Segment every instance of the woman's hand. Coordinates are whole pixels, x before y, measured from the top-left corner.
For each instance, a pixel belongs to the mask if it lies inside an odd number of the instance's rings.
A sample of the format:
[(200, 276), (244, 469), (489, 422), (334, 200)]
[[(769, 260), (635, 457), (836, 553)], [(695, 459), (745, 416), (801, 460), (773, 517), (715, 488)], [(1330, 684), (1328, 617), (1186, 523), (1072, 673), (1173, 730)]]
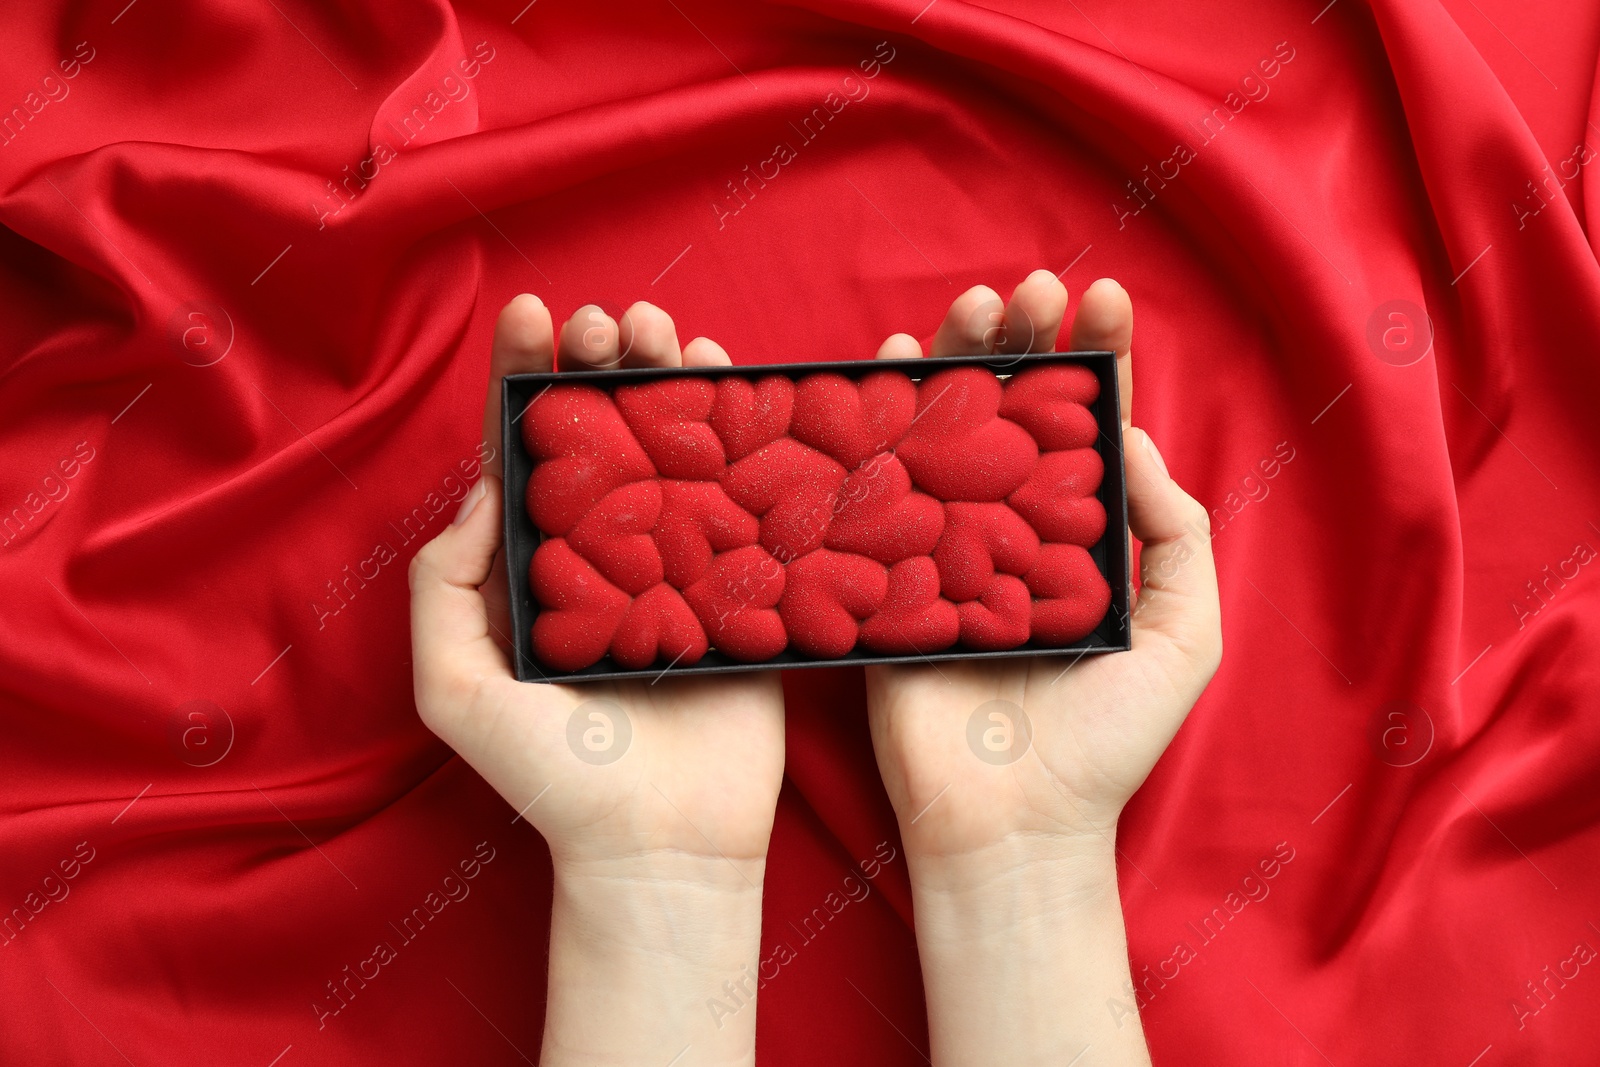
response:
[[(1097, 1063), (1147, 1063), (1140, 1029), (1105, 1009), (1108, 998), (1125, 1001), (1128, 964), (1115, 876), (1115, 837), (1118, 815), (1153, 767), (1219, 665), (1221, 650), (1219, 607), (1207, 512), (1173, 481), (1147, 433), (1131, 426), (1131, 302), (1122, 287), (1106, 278), (1084, 293), (1071, 328), (1070, 348), (1117, 352), (1130, 526), (1142, 545), (1141, 584), (1132, 614), (1132, 652), (867, 668), (868, 707), (878, 763), (899, 820), (912, 878), (935, 1064), (1067, 1062), (1092, 1045)], [(983, 286), (958, 298), (932, 342), (932, 355), (1053, 350), (1069, 295), (1054, 275), (1039, 270), (1021, 284), (1007, 305)], [(899, 334), (884, 343), (878, 358), (920, 356), (916, 339)]]
[[(668, 1061), (687, 1043), (696, 1047), (696, 1062), (753, 1063), (755, 1008), (750, 1004), (714, 1027), (704, 1003), (759, 955), (761, 885), (784, 759), (783, 701), (776, 673), (744, 673), (711, 679), (660, 677), (652, 681), (558, 685), (516, 682), (503, 650), (510, 645), (501, 545), (501, 489), (497, 459), (464, 500), (455, 522), (419, 552), (411, 566), (415, 700), (423, 721), (470, 764), (542, 834), (550, 848), (556, 878), (544, 1063)], [(562, 367), (727, 365), (730, 359), (716, 343), (701, 338), (680, 349), (672, 319), (649, 303), (634, 304), (617, 323), (594, 305), (580, 309), (555, 337), (549, 312), (536, 297), (523, 294), (501, 311), (495, 333), (483, 438), (498, 447), (502, 376), (551, 369), (558, 348)]]

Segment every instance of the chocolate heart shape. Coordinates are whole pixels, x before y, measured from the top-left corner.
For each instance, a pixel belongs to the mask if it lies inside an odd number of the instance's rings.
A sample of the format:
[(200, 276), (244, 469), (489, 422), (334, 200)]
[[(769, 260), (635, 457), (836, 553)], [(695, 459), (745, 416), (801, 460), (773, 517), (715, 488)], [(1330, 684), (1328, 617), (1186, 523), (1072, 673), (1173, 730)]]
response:
[(778, 608), (792, 645), (797, 650), (817, 658), (836, 658), (851, 652), (858, 640), (861, 621), (877, 611), (887, 594), (887, 570), (882, 564), (855, 554), (831, 551), (825, 548), (813, 551), (787, 565), (784, 593)]
[(529, 570), (530, 588), (541, 607), (531, 630), (533, 650), (541, 662), (562, 671), (578, 671), (590, 666), (604, 656), (630, 604), (629, 596), (608, 581), (560, 537), (543, 541), (535, 552)]
[(723, 443), (728, 461), (734, 462), (785, 435), (789, 429), (793, 409), (795, 384), (784, 376), (772, 375), (753, 383), (746, 379), (734, 377), (721, 378), (716, 385), (716, 397), (711, 411), (710, 424)]
[(563, 536), (608, 493), (622, 485), (637, 481), (606, 461), (590, 455), (576, 455), (544, 460), (534, 470), (527, 485), (526, 498), (529, 514), (536, 526), (546, 535)]
[(630, 483), (611, 491), (572, 528), (567, 541), (576, 552), (598, 569), (603, 576), (628, 594), (637, 595), (663, 581), (663, 563), (650, 532), (656, 524), (662, 508), (662, 488), (657, 480)]
[(1104, 507), (1095, 495), (1103, 478), (1104, 466), (1099, 453), (1090, 447), (1068, 451), (1044, 453), (1026, 482), (1010, 495), (1008, 502), (1033, 528), (1043, 541), (1068, 543), (1090, 547), (1104, 535), (1107, 520)]
[(962, 367), (939, 372), (924, 380), (918, 388), (916, 417), (895, 450), (919, 488), (944, 501), (998, 501), (1007, 497), (1026, 481), (1039, 455), (1037, 444), (1022, 427), (997, 415), (1003, 389), (993, 372), (977, 367)]
[(532, 400), (521, 416), (521, 427), (524, 444), (536, 459), (547, 460), (568, 456), (590, 456), (617, 470), (625, 482), (652, 478), (657, 471), (606, 392), (589, 384), (562, 384), (550, 385)]
[(658, 584), (636, 597), (624, 615), (610, 646), (610, 655), (619, 664), (630, 669), (642, 669), (657, 663), (688, 666), (698, 662), (708, 649), (706, 635), (695, 615), (678, 591), (665, 584)]
[(682, 595), (699, 620), (713, 648), (732, 659), (753, 663), (768, 659), (784, 649), (789, 641), (780, 616), (774, 608), (781, 598), (786, 584), (785, 569), (774, 557), (759, 546), (748, 546), (718, 555), (703, 577), (684, 590)]
[(1099, 382), (1093, 372), (1083, 365), (1046, 365), (1032, 368), (1010, 378), (1005, 385), (998, 414), (1019, 424), (1030, 433), (1042, 451), (1056, 451), (1092, 447), (1099, 433), (1097, 421), (1088, 406), (1099, 397)]
[(956, 605), (960, 623), (960, 641), (967, 647), (982, 651), (1011, 649), (1021, 645), (1029, 639), (1032, 613), (1032, 602), (1028, 588), (1020, 578), (1006, 574), (997, 574), (979, 599)]
[(1037, 564), (1024, 578), (1034, 597), (1032, 619), (1032, 637), (1038, 644), (1057, 646), (1073, 643), (1093, 631), (1103, 619), (1110, 605), (1111, 589), (1085, 547), (1075, 544), (1046, 544), (1041, 547)]
[(860, 629), (860, 643), (870, 650), (883, 654), (927, 654), (943, 650), (956, 643), (959, 637), (960, 619), (956, 606), (940, 596), (940, 574), (932, 559), (924, 555), (901, 560), (888, 570), (887, 593), (879, 610), (863, 622)]
[(825, 547), (866, 556), (888, 565), (915, 556), (927, 556), (938, 542), (945, 525), (944, 507), (938, 500), (913, 490), (911, 478), (901, 461), (891, 453), (879, 453), (851, 473), (841, 486), (838, 507), (824, 539)]
[(761, 448), (728, 467), (721, 482), (732, 501), (760, 518), (760, 544), (785, 564), (822, 546), (837, 505), (837, 495), (847, 476), (844, 467), (822, 453), (786, 437)]
[(997, 571), (1017, 576), (1026, 575), (1037, 561), (1040, 547), (1039, 536), (1019, 515), (1004, 503), (955, 502), (946, 505), (946, 527), (932, 555), (940, 577), (943, 595), (956, 602), (978, 599), (990, 586)]
[(756, 544), (759, 536), (759, 524), (756, 518), (733, 502), (717, 482), (661, 481), (662, 503), (660, 515), (652, 533), (662, 561), (665, 581), (674, 587), (682, 590), (702, 577), (716, 553)]
[(708, 422), (717, 391), (714, 383), (702, 378), (682, 378), (616, 387), (614, 399), (630, 429), (663, 477), (696, 480), (714, 479), (720, 475), (727, 463), (721, 440)]
[(821, 451), (853, 470), (876, 454), (895, 448), (912, 422), (917, 394), (916, 388), (904, 372), (880, 370), (853, 381), (837, 373), (808, 374), (797, 384), (789, 433), (792, 437)]

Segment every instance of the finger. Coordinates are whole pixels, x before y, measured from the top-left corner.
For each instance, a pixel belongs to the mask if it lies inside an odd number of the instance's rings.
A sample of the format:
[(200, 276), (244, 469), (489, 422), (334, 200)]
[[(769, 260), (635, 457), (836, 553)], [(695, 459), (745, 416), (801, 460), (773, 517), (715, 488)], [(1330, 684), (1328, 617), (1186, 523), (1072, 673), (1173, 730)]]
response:
[(500, 455), (502, 390), (501, 380), (505, 375), (549, 371), (553, 365), (554, 349), (550, 312), (536, 295), (520, 294), (507, 304), (497, 318), (492, 346), (487, 398), (483, 423), (483, 441), (489, 446), (491, 458), (483, 464), (486, 472), (499, 476), (502, 468)]
[(1141, 543), (1140, 573), (1141, 581), (1133, 616), (1134, 646), (1140, 647), (1142, 637), (1159, 633), (1184, 652), (1191, 663), (1214, 671), (1221, 654), (1220, 609), (1208, 511), (1173, 481), (1147, 432), (1133, 427), (1125, 437), (1130, 531)]
[(955, 299), (930, 344), (930, 355), (935, 357), (958, 355), (984, 354), (993, 352), (1004, 329), (1004, 303), (992, 288), (980, 285), (970, 289)]
[(452, 722), (485, 684), (510, 679), (508, 662), (490, 637), (490, 625), (479, 587), (487, 580), (501, 540), (499, 478), (484, 476), (466, 496), (454, 522), (418, 552), (410, 566), (412, 648), (415, 691), (419, 709), (431, 727)]
[(622, 367), (678, 367), (684, 365), (674, 323), (666, 312), (647, 302), (641, 301), (635, 303), (623, 313), (619, 326), (619, 341)]
[(491, 640), (508, 657), (513, 654), (513, 643), (510, 636), (510, 596), (506, 574), (506, 560), (504, 552), (497, 554), (488, 579), (479, 588), (484, 600), (486, 616), (488, 620)]
[(897, 333), (886, 339), (880, 347), (874, 358), (884, 359), (921, 358), (923, 354), (921, 343), (909, 334)]
[(717, 342), (705, 337), (697, 337), (684, 347), (682, 355), (683, 366), (731, 366), (732, 362), (727, 352)]
[(1110, 350), (1117, 354), (1120, 411), (1124, 431), (1130, 427), (1133, 380), (1131, 360), (1131, 341), (1133, 326), (1133, 315), (1130, 297), (1121, 285), (1108, 277), (1093, 282), (1081, 299), (1071, 328), (1070, 347), (1075, 350)]
[(590, 304), (578, 309), (561, 328), (558, 351), (558, 364), (565, 369), (585, 370), (614, 368), (620, 364), (619, 331), (617, 323), (597, 305)]
[(1042, 269), (1033, 272), (1017, 287), (1005, 309), (1003, 332), (999, 340), (998, 351), (1008, 353), (1049, 352), (1054, 350), (1068, 303), (1068, 290), (1052, 272)]

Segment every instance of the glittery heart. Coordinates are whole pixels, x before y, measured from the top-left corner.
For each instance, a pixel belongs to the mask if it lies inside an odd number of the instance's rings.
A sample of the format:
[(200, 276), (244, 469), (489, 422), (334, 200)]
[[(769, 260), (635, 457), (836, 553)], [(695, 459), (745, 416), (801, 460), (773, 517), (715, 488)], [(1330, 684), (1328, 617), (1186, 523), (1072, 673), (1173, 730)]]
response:
[(1024, 578), (1034, 598), (1031, 631), (1033, 640), (1041, 645), (1060, 646), (1074, 643), (1092, 632), (1105, 616), (1110, 604), (1111, 589), (1085, 547), (1073, 544), (1046, 544), (1041, 547), (1037, 564)]
[(683, 596), (702, 625), (713, 648), (732, 659), (754, 663), (768, 659), (784, 649), (789, 640), (776, 607), (785, 589), (785, 569), (773, 556), (759, 546), (749, 546), (721, 554), (715, 558), (704, 576), (684, 590)]
[(630, 604), (630, 597), (607, 580), (560, 537), (544, 541), (535, 552), (530, 567), (530, 587), (541, 608), (532, 625), (532, 646), (540, 662), (560, 670), (575, 671), (591, 666), (604, 656)]
[(997, 415), (1003, 387), (992, 372), (976, 366), (941, 371), (924, 380), (917, 391), (917, 415), (895, 450), (919, 488), (944, 501), (995, 501), (1003, 499), (1025, 482), (1038, 457), (1038, 447), (1022, 427)]
[(785, 563), (822, 546), (837, 505), (837, 495), (846, 478), (845, 468), (819, 451), (785, 438), (757, 450), (729, 467), (721, 481), (730, 498), (746, 510), (761, 517), (760, 544)]
[(1086, 366), (1072, 364), (1056, 364), (1031, 368), (1007, 380), (999, 409), (999, 415), (1017, 423), (1030, 433), (1042, 451), (1056, 451), (1092, 447), (1099, 433), (1097, 421), (1088, 406), (1099, 397), (1099, 380)]
[(651, 480), (631, 483), (615, 489), (594, 506), (572, 529), (567, 539), (573, 549), (598, 569), (603, 576), (627, 593), (637, 595), (664, 580), (662, 560), (650, 532), (656, 524), (662, 505), (662, 491), (659, 481)]
[(1017, 647), (1028, 641), (1031, 625), (1032, 601), (1027, 587), (1020, 578), (998, 573), (980, 598), (956, 605), (960, 623), (960, 639), (963, 645), (978, 650), (1003, 650)]
[(555, 384), (546, 388), (531, 401), (520, 418), (524, 445), (536, 459), (546, 460), (567, 456), (586, 456), (599, 459), (629, 481), (654, 477), (656, 470), (609, 396), (598, 388), (585, 384)]
[(861, 624), (860, 644), (880, 654), (927, 654), (944, 650), (956, 642), (959, 635), (960, 619), (955, 605), (940, 596), (940, 576), (933, 560), (923, 555), (898, 562), (888, 572), (887, 593), (880, 609)]
[(663, 564), (665, 581), (681, 590), (701, 578), (717, 553), (756, 544), (759, 536), (759, 524), (756, 518), (732, 501), (718, 483), (666, 480), (661, 483), (663, 501), (660, 516), (652, 533)]
[(879, 453), (847, 476), (839, 494), (839, 505), (823, 541), (827, 548), (860, 554), (888, 565), (913, 556), (926, 556), (938, 542), (945, 525), (944, 506), (933, 497), (914, 491), (910, 476), (899, 459), (890, 453)]
[(686, 377), (618, 387), (614, 394), (616, 403), (630, 428), (663, 477), (698, 480), (714, 479), (722, 473), (726, 460), (722, 443), (709, 422), (716, 393), (715, 385), (706, 379)]
[(1008, 497), (1008, 502), (1033, 528), (1043, 541), (1070, 543), (1090, 547), (1100, 540), (1106, 525), (1106, 510), (1095, 495), (1103, 476), (1103, 461), (1095, 450), (1086, 448), (1069, 451), (1044, 453), (1026, 482)]
[(860, 555), (818, 549), (787, 565), (784, 595), (778, 607), (793, 647), (805, 654), (821, 658), (836, 658), (850, 652), (858, 641), (860, 621), (876, 612), (887, 593), (887, 569), (881, 564)]
[(1025, 575), (1036, 563), (1040, 544), (1039, 537), (1019, 515), (1003, 503), (958, 503), (946, 504), (947, 523), (944, 532), (932, 554), (940, 575), (943, 595), (955, 602), (976, 600), (988, 589), (997, 571), (1017, 576)]
[(917, 391), (911, 380), (899, 371), (878, 371), (853, 381), (837, 373), (808, 374), (796, 387), (790, 436), (823, 452), (852, 470), (878, 453), (893, 449), (913, 420)]
[(632, 669), (641, 669), (654, 665), (688, 666), (698, 662), (708, 649), (706, 635), (694, 613), (678, 591), (665, 584), (658, 584), (637, 597), (624, 615), (610, 645), (610, 655), (619, 665)]
[(752, 382), (744, 378), (728, 377), (718, 381), (710, 418), (711, 426), (722, 440), (729, 463), (741, 459), (757, 449), (782, 437), (788, 432), (794, 404), (795, 386), (789, 378), (773, 375)]

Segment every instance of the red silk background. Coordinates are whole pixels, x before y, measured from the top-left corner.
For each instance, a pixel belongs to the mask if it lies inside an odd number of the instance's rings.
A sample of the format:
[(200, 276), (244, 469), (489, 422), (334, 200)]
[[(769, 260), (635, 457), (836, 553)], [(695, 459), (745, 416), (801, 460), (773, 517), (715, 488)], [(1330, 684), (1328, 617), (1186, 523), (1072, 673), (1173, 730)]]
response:
[[(538, 836), (419, 724), (411, 700), (404, 565), (473, 473), (494, 313), (516, 292), (535, 291), (558, 312), (651, 299), (746, 362), (865, 357), (895, 329), (928, 335), (956, 293), (1049, 266), (1076, 292), (1110, 274), (1132, 291), (1138, 320), (1136, 412), (1181, 482), (1212, 509), (1228, 648), (1222, 670), (1125, 818), (1119, 837), (1131, 955), (1157, 1064), (1588, 1063), (1600, 994), (1595, 767), (1600, 754), (1595, 394), (1600, 285), (1591, 235), (1598, 10), (1551, 0), (1235, 0), (1214, 4), (811, 0), (787, 6), (672, 0), (622, 5), (122, 1), (18, 6), (6, 14), (0, 159), (1, 747), (1, 1063), (512, 1064), (534, 1059), (541, 1031), (549, 867)], [(789, 764), (768, 873), (763, 957), (792, 950), (760, 994), (762, 1062), (921, 1063), (927, 1043), (904, 863), (867, 740), (859, 673), (817, 670), (789, 676)], [(876, 873), (867, 898), (828, 910), (856, 863)]]

